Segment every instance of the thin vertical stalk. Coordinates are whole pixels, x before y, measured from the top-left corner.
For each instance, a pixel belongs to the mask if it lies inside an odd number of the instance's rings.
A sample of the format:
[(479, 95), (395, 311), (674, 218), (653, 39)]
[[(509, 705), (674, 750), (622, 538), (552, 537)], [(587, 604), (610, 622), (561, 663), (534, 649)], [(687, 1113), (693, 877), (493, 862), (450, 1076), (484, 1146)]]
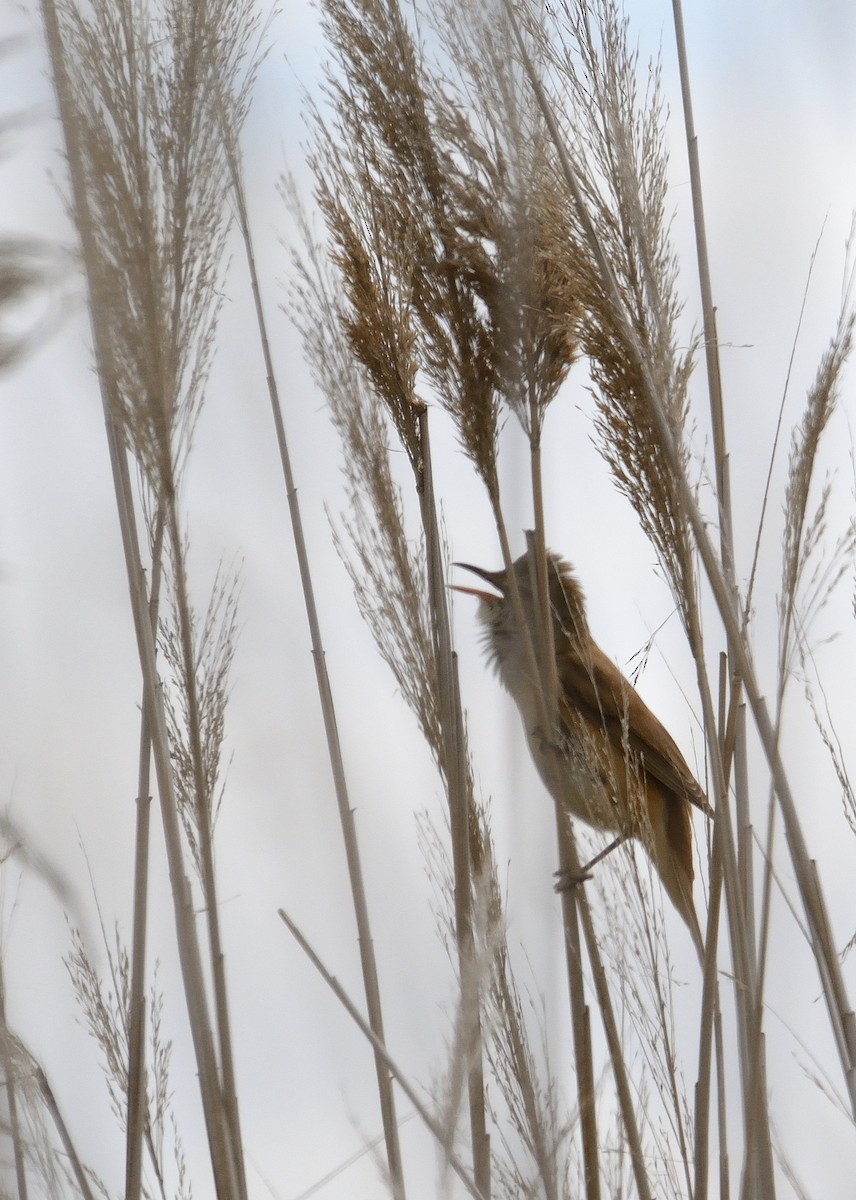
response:
[[(716, 801), (715, 826), (715, 842), (720, 853), (721, 878), (727, 900), (726, 907), (734, 968), (734, 999), (737, 1016), (738, 1044), (746, 1155), (758, 1162), (768, 1157), (766, 1149), (754, 1154), (760, 1138), (762, 1147), (769, 1147), (769, 1122), (758, 1124), (758, 1109), (750, 1096), (752, 1031), (755, 998), (757, 994), (757, 970), (749, 949), (750, 942), (737, 863), (737, 853), (727, 790), (734, 750), (731, 721), (718, 722), (713, 707), (708, 678), (700, 645), (697, 611), (693, 605), (689, 611), (691, 622), (690, 641), (697, 672), (697, 684), (702, 704), (704, 728), (707, 732)], [(720, 713), (725, 711), (725, 675), (721, 672)], [(712, 952), (709, 948), (706, 958), (710, 959)], [(721, 660), (724, 673), (726, 659)], [(733, 703), (728, 716), (734, 712)]]
[[(704, 942), (703, 985), (699, 1027), (699, 1061), (695, 1091), (695, 1146), (694, 1167), (695, 1171), (694, 1200), (706, 1200), (709, 1182), (708, 1177), (710, 1134), (710, 1101), (712, 1081), (712, 1057), (715, 1026), (718, 1013), (718, 986), (716, 972), (716, 964), (723, 880), (722, 865), (722, 834), (720, 824), (714, 823), (713, 839), (709, 855), (709, 869), (710, 885), (707, 922)], [(728, 680), (727, 656), (720, 654), (718, 719), (720, 731), (725, 729), (727, 720)], [(720, 1088), (725, 1084), (720, 1079)]]
[[(127, 1096), (125, 1200), (139, 1200), (142, 1184), (142, 1153), (145, 1124), (145, 949), (147, 913), (150, 810), (151, 796), (140, 789), (136, 802), (133, 932), (130, 994), (128, 1087)], [(146, 706), (144, 704), (141, 731), (141, 741), (150, 757), (151, 747)]]
[(732, 694), (732, 705), (736, 705), (736, 714), (734, 744), (734, 769), (735, 813), (737, 828), (738, 874), (747, 926), (747, 948), (751, 961), (755, 963), (759, 982), (758, 1001), (760, 1006), (763, 994), (760, 965), (758, 961), (754, 895), (754, 874), (752, 869), (753, 827), (749, 800), (750, 790), (749, 785), (745, 703), (740, 702), (740, 689), (737, 685)]
[[(184, 551), (177, 505), (177, 469), (172, 451), (167, 449), (161, 468), (167, 531), (169, 536), (187, 710), (187, 725), (195, 798), (195, 816), (199, 829), (198, 847), (214, 998), (215, 1029), (219, 1048), (219, 1063), (222, 1100), (229, 1128), (239, 1200), (247, 1200), (247, 1191), (236, 1084), (224, 956), (221, 938), (210, 803), (204, 769), (192, 617)], [(177, 209), (171, 234), (174, 245), (181, 246), (187, 242), (187, 229), (192, 217), (187, 204), (190, 165), (186, 145), (182, 145), (178, 161)], [(179, 270), (180, 256), (175, 255), (173, 265), (175, 272), (175, 297), (172, 307), (172, 342), (176, 344), (180, 335), (179, 325), (185, 281), (184, 272)], [(189, 19), (188, 44), (192, 46), (209, 33), (199, 28), (200, 11), (198, 4), (191, 4), (187, 15)], [(185, 65), (193, 77), (197, 64), (192, 55)]]
[[(621, 1039), (612, 1004), (606, 973), (604, 969), (589, 906), (583, 897), (578, 905), (600, 1013), (604, 1028), (615, 1078), (620, 1110), (638, 1194), (640, 1200), (654, 1200), (648, 1179), (645, 1158), (633, 1105), (633, 1094), (624, 1058)], [(580, 865), (578, 860), (571, 866), (579, 873)]]
[[(704, 972), (700, 1015), (699, 1062), (695, 1092), (694, 1134), (695, 1139), (693, 1200), (707, 1200), (710, 1151), (710, 1101), (712, 1081), (712, 1053), (719, 1015), (719, 1005), (715, 947), (718, 941), (722, 891), (722, 859), (720, 826), (715, 824), (710, 860), (710, 890), (705, 939)], [(717, 1074), (718, 1086), (722, 1095), (725, 1084), (724, 1076)], [(727, 1131), (720, 1126), (720, 1147)]]
[[(704, 338), (719, 513), (721, 559), (734, 610), (738, 611), (733, 543), (733, 523), (716, 319), (713, 299), (697, 133), (695, 128), (689, 70), (681, 0), (673, 0), (673, 15), (690, 177), (697, 259), (704, 331)], [(764, 1194), (772, 1194), (773, 1181), (766, 1080), (762, 1062), (757, 1058), (757, 1047), (761, 1036), (762, 980), (756, 969), (752, 836), (745, 765), (746, 734), (744, 721), (737, 724), (735, 793), (737, 809), (737, 876), (741, 894), (743, 923), (748, 961), (753, 964), (753, 1013), (746, 1030), (751, 1068), (743, 1083), (751, 1090), (745, 1106), (752, 1115), (746, 1122), (747, 1151), (761, 1177), (753, 1179), (753, 1189), (762, 1188)], [(733, 679), (731, 705), (740, 705), (741, 681), (737, 674)], [(743, 1179), (746, 1187), (751, 1173), (747, 1171)]]
[(54, 0), (42, 0), (42, 12), (54, 83), (67, 151), (75, 218), (81, 240), (90, 293), (90, 320), (110, 459), (146, 703), (149, 712), (176, 925), (178, 948), (191, 1031), (199, 1074), (201, 1094), (216, 1191), (219, 1200), (238, 1200), (240, 1193), (220, 1089), (190, 888), (184, 869), (179, 822), (164, 709), (156, 665), (155, 649), (136, 525), (127, 453), (113, 416), (116, 406), (111, 350), (98, 315), (102, 297), (98, 267), (98, 245), (87, 197), (84, 163), (70, 89), (59, 18)]
[(728, 1150), (728, 1133), (727, 1108), (725, 1087), (726, 1073), (721, 1011), (718, 1006), (714, 1018), (714, 1027), (718, 1090), (719, 1164), (720, 1192), (720, 1200), (730, 1200), (731, 1189), (729, 1176), (730, 1162)]
[(734, 587), (733, 528), (730, 485), (715, 307), (713, 300), (697, 134), (695, 129), (689, 71), (681, 0), (673, 0), (673, 12), (690, 176), (692, 202), (704, 332), (704, 344), (709, 393), (718, 502), (720, 513), (720, 532), (723, 563), (727, 577)]
[(186, 697), (188, 734), (190, 745), (195, 797), (195, 813), (199, 830), (198, 847), (205, 906), (214, 997), (215, 1025), (217, 1034), (223, 1103), (230, 1130), (239, 1200), (246, 1200), (247, 1192), (235, 1074), (224, 957), (220, 927), (211, 812), (203, 758), (192, 616), (190, 605), (183, 545), (177, 509), (174, 480), (170, 479), (165, 490), (166, 521), (170, 539), (179, 632), (183, 662), (183, 685)]
[[(681, 0), (672, 0), (690, 172), (712, 419), (719, 505), (723, 566), (732, 594), (736, 596), (733, 553), (733, 536), (718, 350), (707, 245), (697, 137), (694, 124)], [(767, 1130), (763, 1144), (757, 1148), (760, 1157), (755, 1169), (761, 1176), (750, 1181), (748, 1171), (744, 1177), (744, 1189), (773, 1188), (772, 1151), (769, 1140), (769, 1115), (766, 1108), (766, 1080), (762, 1051), (763, 967), (761, 963), (757, 973), (750, 1046), (752, 1069), (750, 1073), (750, 1105), (753, 1096), (763, 1108), (763, 1122), (753, 1120), (752, 1127)], [(745, 722), (738, 725), (738, 765), (736, 794), (738, 809), (738, 868), (753, 963), (755, 959), (754, 932), (754, 888), (752, 878), (752, 843), (745, 770), (740, 769), (745, 756)], [(856, 1047), (842, 1027), (840, 1050), (845, 1048), (845, 1074), (850, 1078), (851, 1104), (855, 1101), (852, 1080)], [(849, 1010), (840, 977), (832, 982), (832, 988), (845, 1012)], [(802, 856), (801, 833), (795, 842), (793, 827), (787, 836), (792, 855)], [(765, 741), (765, 750), (778, 756), (778, 720), (770, 729), (776, 744)], [(828, 937), (827, 927), (815, 930), (815, 958)], [(806, 906), (811, 907), (804, 871), (796, 863), (798, 876), (803, 875), (801, 889)], [(733, 704), (739, 704), (740, 677), (735, 677)], [(766, 940), (766, 917), (762, 932), (762, 955)], [(824, 963), (817, 961), (823, 978)]]
[[(566, 963), (568, 975), (579, 1115), (583, 1156), (585, 1195), (589, 1200), (599, 1200), (601, 1195), (594, 1062), (591, 1034), (591, 1013), (586, 1001), (582, 951), (579, 923), (577, 888), (573, 886), (562, 890), (561, 897)], [(574, 872), (575, 851), (570, 844), (570, 830), (568, 816), (556, 805), (556, 820), (560, 872)], [(579, 858), (575, 869), (579, 872)]]
[[(755, 1118), (748, 1127), (757, 1134), (750, 1144), (752, 1170), (745, 1171), (742, 1194), (745, 1198), (754, 1195), (775, 1196), (775, 1187), (768, 1101), (768, 1091), (763, 1023), (768, 907), (762, 902), (761, 954), (756, 953), (757, 939), (754, 918), (755, 909), (751, 865), (753, 840), (748, 798), (749, 794), (748, 765), (746, 751), (746, 707), (741, 703), (737, 710), (735, 746), (735, 789), (738, 826), (738, 867), (744, 911), (747, 915), (747, 939), (755, 970), (753, 1004), (749, 1015), (748, 1046), (749, 1050), (748, 1103)], [(770, 795), (770, 817), (775, 813), (774, 796)]]
[(473, 923), (473, 884), (470, 855), (470, 792), (467, 776), (464, 727), (459, 698), (444, 575), (442, 547), (436, 509), (427, 407), (422, 405), (418, 415), (422, 456), (418, 493), (427, 549), (429, 591), (443, 730), (443, 742), (446, 754), (445, 777), (449, 803), (455, 900), (455, 922), (461, 992), (461, 1008), (464, 1027), (469, 1109), (475, 1183), (487, 1199), (491, 1193), (490, 1140), (487, 1132), (479, 975)]
[[(590, 1200), (600, 1200), (600, 1177), (593, 1051), (591, 1040), (590, 1012), (586, 1000), (578, 911), (578, 888), (573, 886), (562, 890), (561, 897), (566, 963), (568, 977), (586, 1196)], [(556, 734), (558, 685), (553, 620), (550, 605), (545, 542), (539, 423), (533, 412), (530, 451), (535, 531), (527, 533), (530, 571), (535, 577), (533, 591), (539, 600), (542, 656), (539, 665), (548, 711), (548, 737), (552, 739)], [(555, 812), (560, 872), (579, 872), (579, 863), (567, 815), (557, 802)]]
[[(727, 789), (738, 748), (738, 707), (735, 702), (734, 677), (728, 694), (728, 657), (720, 654), (719, 701), (718, 715), (713, 713), (702, 653), (694, 648), (699, 691), (702, 700), (705, 730), (718, 730), (718, 735), (708, 737), (717, 796), (713, 857), (711, 862), (712, 886), (717, 889), (716, 902), (719, 907), (724, 884), (734, 974), (734, 1000), (736, 1011), (744, 1138), (744, 1181), (762, 1176), (772, 1184), (772, 1153), (769, 1116), (766, 1105), (766, 1087), (762, 1098), (758, 1099), (753, 1054), (756, 1003), (760, 1003), (759, 981), (753, 952), (754, 932), (747, 917), (738, 854), (727, 797)], [(711, 997), (714, 1032), (718, 1029), (718, 984), (713, 979)], [(708, 945), (705, 961), (715, 964), (715, 951)], [(706, 1121), (709, 1110), (703, 1106), (699, 1116)], [(694, 622), (692, 641), (701, 634)], [(718, 1073), (718, 1087), (724, 1089), (724, 1077)], [(726, 1130), (719, 1128), (720, 1141), (726, 1136)], [(690, 615), (695, 623), (697, 617), (694, 608)], [(703, 1028), (700, 1039), (703, 1047), (705, 1035)], [(700, 1070), (703, 1061), (700, 1048)]]
[[(152, 744), (149, 711), (144, 695), (141, 713), (140, 746), (136, 808), (137, 812), (135, 840), (134, 897), (130, 991), (128, 1090), (126, 1138), (126, 1173), (125, 1200), (140, 1200), (142, 1185), (142, 1151), (146, 1119), (145, 1110), (145, 965), (148, 904), (148, 876), (150, 805), (150, 779)], [(150, 592), (149, 614), (153, 634), (157, 625), (163, 532), (164, 526), (162, 508), (159, 504), (152, 550), (152, 580)]]
[(261, 295), (244, 188), (234, 144), (227, 139), (226, 145), (237, 212), (249, 273), (275, 431), (283, 474), (307, 618), (327, 744), (344, 843), (356, 923), (360, 956), (369, 1022), (373, 1034), (375, 1063), (390, 1182), (395, 1200), (405, 1200), (403, 1169), (391, 1077), (384, 1057), (377, 1048), (384, 1043), (381, 996), (353, 810), (350, 803), (331, 686), (328, 675), (297, 493), (291, 462)]
[(191, 1031), (199, 1069), (200, 1084), (218, 1200), (238, 1200), (240, 1192), (228, 1118), (222, 1095), (195, 922), (194, 907), (189, 881), (184, 870), (177, 802), (175, 794), (168, 734), (156, 664), (155, 649), (134, 517), (130, 479), (126, 454), (111, 416), (112, 406), (105, 397), (107, 434), (130, 586), (135, 627), (144, 677), (146, 701), (150, 716), (155, 763), (177, 928), (179, 956), (188, 1006)]

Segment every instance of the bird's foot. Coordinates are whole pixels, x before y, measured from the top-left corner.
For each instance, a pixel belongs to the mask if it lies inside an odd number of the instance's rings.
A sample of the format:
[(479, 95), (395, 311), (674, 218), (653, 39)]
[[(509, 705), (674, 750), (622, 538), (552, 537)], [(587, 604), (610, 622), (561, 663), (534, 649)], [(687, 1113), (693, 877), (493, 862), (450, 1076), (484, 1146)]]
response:
[(589, 880), (592, 878), (591, 869), (602, 861), (626, 840), (627, 835), (622, 833), (617, 836), (608, 846), (597, 854), (587, 863), (577, 871), (565, 868), (553, 873), (557, 881), (554, 887), (555, 891), (561, 893)]
[(554, 891), (560, 894), (565, 891), (569, 891), (578, 886), (592, 879), (591, 874), (585, 870), (576, 871), (566, 868), (554, 872)]

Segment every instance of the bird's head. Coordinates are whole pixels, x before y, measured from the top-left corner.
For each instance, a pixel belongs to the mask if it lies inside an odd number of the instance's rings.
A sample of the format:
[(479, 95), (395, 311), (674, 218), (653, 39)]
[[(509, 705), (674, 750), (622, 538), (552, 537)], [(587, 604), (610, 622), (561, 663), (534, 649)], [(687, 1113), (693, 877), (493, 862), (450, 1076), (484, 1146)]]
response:
[[(489, 648), (497, 658), (502, 655), (504, 641), (517, 635), (508, 574), (506, 570), (491, 571), (471, 564), (456, 562), (455, 566), (472, 572), (494, 588), (494, 592), (457, 584), (451, 585), (455, 590), (475, 596), (479, 601), (478, 615), (486, 630)], [(558, 644), (562, 640), (578, 641), (588, 635), (584, 595), (570, 565), (555, 554), (548, 553), (547, 558), (551, 614), (554, 622), (554, 636)], [(530, 629), (534, 626), (536, 607), (530, 556), (525, 552), (512, 565), (525, 617)]]

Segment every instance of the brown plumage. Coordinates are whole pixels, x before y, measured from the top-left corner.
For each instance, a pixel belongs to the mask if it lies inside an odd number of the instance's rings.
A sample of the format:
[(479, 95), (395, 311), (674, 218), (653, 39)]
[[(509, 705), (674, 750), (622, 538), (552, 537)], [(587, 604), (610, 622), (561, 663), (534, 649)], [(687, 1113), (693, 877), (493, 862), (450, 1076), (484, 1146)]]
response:
[[(505, 571), (491, 572), (459, 562), (495, 587), (500, 595), (458, 586), (480, 598), (479, 615), (486, 627), (486, 645), (501, 680), (519, 707), (534, 761), (550, 793), (572, 813), (594, 827), (621, 836), (640, 837), (659, 873), (666, 891), (690, 929), (700, 951), (702, 940), (692, 898), (693, 870), (690, 804), (709, 812), (707, 800), (674, 741), (631, 684), (592, 639), (588, 624), (583, 593), (569, 565), (551, 553), (547, 559), (558, 681), (558, 728), (553, 737), (544, 736), (538, 700), (538, 684), (527, 667), (522, 639), (518, 635)], [(534, 630), (536, 609), (527, 554), (513, 563), (527, 624)]]

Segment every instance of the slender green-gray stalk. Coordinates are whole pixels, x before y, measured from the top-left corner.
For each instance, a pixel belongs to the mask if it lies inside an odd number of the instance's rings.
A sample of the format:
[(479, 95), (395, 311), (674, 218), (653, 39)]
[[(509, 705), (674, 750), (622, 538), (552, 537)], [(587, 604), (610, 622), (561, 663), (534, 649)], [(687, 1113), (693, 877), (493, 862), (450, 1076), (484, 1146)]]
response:
[[(681, 0), (673, 0), (673, 12), (690, 177), (697, 259), (704, 331), (704, 343), (710, 405), (722, 565), (733, 600), (734, 612), (738, 610), (731, 495), (715, 308), (713, 299), (697, 133), (695, 128), (690, 78)], [(737, 863), (748, 955), (753, 964), (756, 957), (754, 931), (753, 843), (746, 772), (738, 771), (734, 781), (737, 813)], [(751, 1147), (760, 1136), (758, 1168), (762, 1177), (756, 1177), (755, 1187), (772, 1188), (772, 1149), (769, 1138), (770, 1121), (766, 1106), (766, 1076), (757, 1060), (757, 1045), (761, 1030), (763, 975), (756, 983), (754, 1031), (747, 1033), (752, 1063), (750, 1090), (764, 1110), (760, 1118), (746, 1123)], [(737, 764), (745, 763), (745, 721), (737, 725)], [(734, 675), (732, 682), (731, 707), (740, 705), (741, 677)]]
[[(146, 940), (148, 909), (148, 874), (150, 807), (151, 802), (150, 789), (152, 746), (149, 711), (144, 694), (141, 709), (140, 746), (136, 808), (133, 929), (132, 940), (129, 1029), (128, 1101), (127, 1107), (125, 1200), (139, 1200), (142, 1184), (142, 1152), (145, 1127), (145, 982)], [(164, 526), (162, 508), (158, 506), (152, 543), (152, 577), (149, 606), (150, 618), (153, 634), (157, 627)]]
[(436, 658), (445, 763), (445, 778), (449, 803), (454, 882), (455, 925), (461, 993), (461, 1010), (464, 1028), (469, 1108), (475, 1183), (488, 1199), (491, 1192), (490, 1138), (487, 1132), (480, 992), (482, 984), (476, 953), (473, 918), (473, 879), (470, 846), (471, 797), (468, 777), (463, 717), (460, 704), (444, 574), (442, 548), (435, 497), (427, 408), (422, 406), (418, 415), (422, 456), (422, 472), (417, 484), (427, 548), (428, 585)]
[[(600, 1200), (600, 1173), (593, 1052), (589, 1009), (587, 1005), (578, 912), (578, 888), (574, 886), (562, 890), (561, 897), (566, 963), (568, 978), (586, 1195), (589, 1200)], [(546, 701), (548, 729), (556, 729), (558, 685), (554, 638), (554, 623), (549, 604), (540, 449), (540, 421), (535, 421), (533, 416), (530, 453), (535, 531), (527, 533), (530, 572), (535, 576), (533, 594), (539, 597), (541, 653), (539, 657), (539, 670)], [(575, 879), (574, 869), (579, 876), (580, 866), (568, 816), (557, 803), (555, 810), (559, 870), (565, 878)]]
[[(381, 995), (353, 809), (350, 803), (345, 769), (338, 732), (333, 695), (328, 674), (301, 515), (261, 295), (244, 188), (235, 147), (227, 141), (233, 192), (249, 271), (257, 324), (265, 367), (270, 401), (309, 628), (312, 653), (349, 874), (369, 1021), (374, 1037), (382, 1045), (384, 1041)], [(382, 1055), (375, 1049), (375, 1065), (390, 1179), (395, 1200), (405, 1200), (403, 1169), (391, 1079)]]

